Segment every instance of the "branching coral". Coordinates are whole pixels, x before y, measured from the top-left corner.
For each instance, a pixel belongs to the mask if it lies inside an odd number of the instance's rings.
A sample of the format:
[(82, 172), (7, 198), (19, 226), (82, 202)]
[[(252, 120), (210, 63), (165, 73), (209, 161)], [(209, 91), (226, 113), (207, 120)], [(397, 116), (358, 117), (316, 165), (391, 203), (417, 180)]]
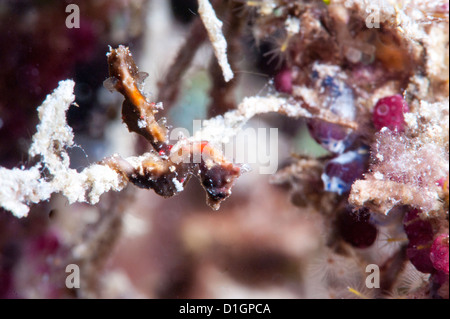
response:
[[(1, 202), (3, 207), (11, 211), (18, 217), (26, 216), (28, 210), (26, 203), (37, 202), (49, 199), (50, 195), (55, 192), (60, 192), (69, 199), (69, 203), (86, 201), (92, 203), (97, 203), (101, 194), (112, 189), (121, 190), (129, 180), (140, 187), (152, 188), (162, 196), (171, 196), (182, 190), (192, 173), (198, 176), (208, 193), (211, 206), (217, 209), (219, 203), (231, 193), (230, 189), (234, 180), (240, 173), (240, 169), (224, 159), (220, 152), (212, 148), (207, 141), (174, 146), (171, 152), (172, 146), (167, 144), (166, 128), (155, 120), (156, 104), (148, 102), (138, 88), (138, 72), (130, 53), (126, 47), (119, 47), (108, 55), (111, 77), (110, 84), (126, 97), (123, 107), (123, 118), (129, 129), (146, 137), (156, 150), (139, 157), (122, 159), (117, 156), (105, 160), (86, 169), (79, 173), (69, 167), (70, 161), (65, 148), (73, 145), (73, 135), (65, 120), (65, 112), (74, 101), (73, 90), (74, 83), (70, 81), (61, 82), (59, 88), (47, 99), (39, 110), (41, 122), (30, 149), (30, 156), (41, 155), (41, 161), (30, 169), (1, 169), (2, 185)], [(194, 162), (194, 154), (198, 154), (199, 162)]]
[[(234, 110), (205, 122), (204, 128), (189, 139), (182, 140), (174, 145), (168, 145), (167, 130), (162, 121), (156, 121), (157, 104), (148, 101), (139, 88), (143, 77), (135, 65), (128, 48), (121, 46), (109, 52), (108, 57), (111, 78), (105, 84), (108, 88), (117, 90), (125, 96), (122, 111), (123, 119), (129, 130), (145, 137), (156, 151), (137, 157), (123, 159), (117, 156), (105, 159), (100, 163), (91, 166), (79, 173), (69, 167), (70, 161), (65, 148), (73, 146), (73, 136), (71, 128), (65, 122), (65, 112), (74, 101), (72, 80), (61, 82), (59, 87), (44, 103), (39, 110), (41, 122), (30, 149), (30, 156), (41, 156), (41, 161), (30, 169), (1, 169), (2, 206), (20, 217), (26, 216), (28, 209), (27, 204), (40, 202), (49, 199), (51, 194), (60, 192), (69, 199), (69, 203), (82, 202), (97, 203), (101, 194), (111, 190), (120, 191), (129, 181), (140, 187), (154, 189), (159, 195), (170, 197), (183, 190), (191, 175), (198, 177), (208, 194), (208, 201), (212, 208), (218, 209), (219, 203), (230, 195), (234, 179), (240, 175), (240, 168), (234, 165), (224, 158), (220, 150), (212, 145), (228, 142), (244, 125), (249, 119), (258, 114), (276, 112), (292, 117), (313, 117), (312, 113), (294, 101), (275, 96), (247, 98)], [(315, 117), (325, 121), (341, 123), (339, 118), (333, 119), (325, 111), (324, 115), (316, 114)], [(356, 126), (356, 123), (349, 122), (345, 125)]]
[[(373, 149), (373, 163), (370, 170), (370, 174), (366, 174), (366, 179), (358, 181), (353, 185), (350, 201), (358, 205), (363, 205), (371, 201), (375, 202), (374, 210), (383, 213), (388, 213), (391, 208), (398, 204), (410, 205), (423, 210), (431, 214), (445, 211), (444, 195), (439, 180), (444, 179), (448, 176), (448, 146), (449, 101), (448, 100), (432, 104), (422, 101), (416, 112), (406, 114), (407, 129), (405, 133), (393, 132), (386, 128), (381, 130), (376, 137), (376, 143)], [(389, 192), (382, 191), (389, 188)]]
[[(275, 77), (275, 87), (281, 92), (286, 93), (303, 103), (305, 108), (316, 108), (347, 120), (354, 120), (360, 125), (344, 131), (342, 123), (337, 126), (314, 120), (308, 122), (309, 131), (314, 139), (333, 154), (322, 158), (293, 160), (293, 164), (282, 171), (272, 180), (277, 183), (292, 184), (292, 200), (298, 206), (317, 206), (322, 214), (335, 222), (329, 221), (332, 231), (328, 236), (329, 244), (335, 246), (342, 240), (356, 246), (354, 239), (363, 240), (363, 232), (356, 229), (360, 226), (348, 219), (352, 226), (339, 222), (349, 208), (362, 219), (368, 208), (375, 220), (398, 210), (420, 209), (420, 216), (434, 225), (428, 236), (432, 238), (448, 232), (448, 200), (445, 182), (448, 178), (448, 29), (448, 4), (437, 1), (414, 2), (390, 1), (332, 1), (327, 5), (318, 2), (302, 1), (291, 3), (287, 1), (272, 1), (272, 8), (256, 18), (254, 29), (266, 31), (255, 33), (260, 41), (268, 37), (277, 37), (279, 30), (295, 18), (301, 28), (295, 37), (289, 35), (285, 41), (277, 42), (274, 49), (283, 52), (283, 66)], [(400, 255), (399, 259), (408, 257), (419, 268), (418, 256), (426, 262), (430, 255), (420, 253), (412, 236), (407, 254)], [(403, 261), (398, 260), (398, 272), (402, 270)], [(371, 160), (365, 154), (370, 147)], [(322, 201), (335, 205), (317, 205)], [(430, 270), (433, 275), (436, 271), (432, 266)], [(329, 192), (335, 193), (331, 198)]]
[[(209, 74), (212, 85), (208, 114), (221, 114), (203, 122), (203, 127), (190, 137), (181, 137), (175, 142), (169, 140), (170, 129), (165, 118), (157, 118), (164, 104), (152, 102), (143, 90), (146, 74), (139, 71), (128, 47), (119, 46), (106, 53), (110, 78), (104, 82), (105, 87), (123, 95), (122, 119), (128, 130), (142, 136), (152, 149), (138, 156), (125, 157), (114, 155), (79, 171), (71, 168), (67, 149), (74, 146), (72, 130), (66, 122), (66, 111), (74, 102), (73, 81), (63, 81), (38, 109), (40, 122), (28, 153), (34, 166), (11, 169), (0, 168), (0, 205), (18, 217), (26, 217), (31, 204), (48, 200), (52, 193), (62, 193), (70, 203), (80, 202), (97, 203), (102, 193), (122, 190), (129, 183), (141, 188), (154, 190), (159, 196), (170, 197), (183, 191), (191, 177), (197, 178), (207, 194), (207, 202), (214, 210), (231, 195), (231, 189), (245, 168), (234, 163), (221, 152), (222, 146), (232, 140), (252, 118), (260, 114), (277, 113), (292, 118), (302, 118), (311, 138), (324, 147), (325, 156), (305, 156), (297, 153), (271, 180), (274, 184), (289, 185), (294, 205), (316, 212), (323, 223), (326, 260), (321, 261), (328, 296), (384, 297), (388, 296), (411, 297), (448, 297), (448, 216), (449, 109), (448, 92), (448, 4), (441, 1), (298, 1), (276, 0), (250, 1), (213, 1), (217, 14), (208, 0), (199, 2), (199, 19), (192, 24), (189, 34), (160, 89), (159, 98), (170, 107), (178, 96), (182, 79), (203, 42), (210, 37), (214, 51)], [(235, 100), (235, 90), (240, 80), (238, 60), (245, 31), (249, 31), (260, 58), (271, 66), (270, 72), (274, 77), (269, 94), (246, 97), (239, 102)], [(197, 254), (204, 250), (215, 256), (213, 244), (203, 245), (193, 233), (208, 237), (208, 242), (228, 241), (244, 247), (229, 254), (251, 264), (264, 253), (246, 256), (247, 245), (228, 237), (228, 231), (213, 233), (198, 231), (195, 221), (185, 223), (186, 246)], [(365, 265), (375, 263), (380, 266), (381, 290), (369, 291), (363, 286)], [(401, 278), (407, 276), (411, 264), (420, 271), (431, 274), (428, 278), (420, 277), (413, 289), (403, 292)], [(120, 213), (116, 212), (104, 228), (99, 221), (98, 238), (91, 241), (92, 247), (101, 247), (101, 237), (114, 238), (105, 228), (117, 227)], [(388, 244), (401, 237), (397, 245), (381, 250), (379, 233), (385, 233)], [(220, 257), (224, 266), (231, 265), (232, 273), (240, 279), (240, 268)], [(298, 255), (289, 252), (280, 267), (289, 266)], [(78, 260), (92, 260), (92, 248), (86, 258), (80, 255)], [(272, 247), (267, 245), (271, 255), (278, 255)], [(276, 56), (279, 63), (271, 63)]]
[(74, 169), (70, 169), (70, 159), (65, 148), (74, 146), (72, 129), (66, 123), (66, 111), (74, 101), (75, 97), (73, 94), (74, 82), (69, 80), (60, 82), (59, 86), (51, 96), (50, 94), (38, 110), (41, 122), (33, 138), (33, 142), (30, 148), (30, 156), (37, 156), (41, 159), (36, 165), (28, 169), (22, 168), (15, 168), (11, 170), (0, 168), (0, 200), (2, 207), (12, 212), (18, 217), (26, 217), (29, 210), (27, 204), (48, 200), (52, 193), (60, 192), (67, 197), (70, 203), (87, 201), (93, 204), (98, 202), (100, 195), (112, 189), (119, 190), (125, 185), (123, 179), (112, 169), (103, 165), (93, 165), (79, 173)]

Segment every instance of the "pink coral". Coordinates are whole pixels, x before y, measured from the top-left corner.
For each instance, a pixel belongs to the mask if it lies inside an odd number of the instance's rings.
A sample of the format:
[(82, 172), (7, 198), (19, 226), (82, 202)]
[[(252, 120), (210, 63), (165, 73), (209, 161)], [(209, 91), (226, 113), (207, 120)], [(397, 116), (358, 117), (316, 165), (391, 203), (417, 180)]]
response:
[(430, 258), (433, 264), (434, 268), (445, 273), (445, 274), (449, 275), (449, 234), (442, 234), (437, 236), (432, 245), (431, 249)]
[(291, 94), (293, 89), (293, 82), (292, 84), (293, 79), (292, 74), (292, 70), (288, 69), (289, 68), (285, 68), (283, 69), (277, 73), (274, 79), (274, 84), (277, 91), (285, 93)]
[(398, 95), (390, 96), (386, 97), (379, 100), (375, 106), (373, 113), (373, 122), (377, 130), (380, 130), (385, 127), (389, 128), (391, 130), (400, 132), (404, 131), (405, 124), (404, 113), (408, 112), (409, 108), (406, 102), (401, 95), (397, 94)]

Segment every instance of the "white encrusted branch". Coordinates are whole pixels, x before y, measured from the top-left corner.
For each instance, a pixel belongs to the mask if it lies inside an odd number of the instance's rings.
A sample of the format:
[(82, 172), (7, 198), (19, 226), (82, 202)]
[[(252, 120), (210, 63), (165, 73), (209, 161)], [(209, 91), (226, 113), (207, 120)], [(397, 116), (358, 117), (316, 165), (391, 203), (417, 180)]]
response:
[(191, 140), (195, 141), (199, 141), (203, 140), (212, 141), (219, 143), (227, 143), (236, 135), (251, 118), (259, 114), (272, 113), (277, 113), (294, 118), (317, 118), (325, 121), (350, 127), (357, 127), (357, 124), (351, 121), (346, 121), (336, 116), (332, 117), (327, 112), (317, 113), (311, 113), (307, 105), (300, 100), (296, 100), (274, 95), (258, 96), (246, 97), (238, 106), (236, 110), (227, 111), (225, 114), (203, 121), (203, 128), (194, 134)]
[(227, 143), (239, 132), (249, 119), (259, 114), (274, 112), (284, 114), (290, 117), (312, 117), (309, 111), (301, 107), (301, 102), (294, 102), (282, 97), (270, 95), (265, 97), (261, 97), (257, 96), (244, 98), (242, 102), (238, 106), (236, 110), (229, 111), (222, 116), (222, 115), (204, 121), (203, 125), (203, 129), (195, 133), (192, 139), (196, 141), (206, 140), (221, 143)]
[(37, 127), (37, 131), (33, 137), (33, 142), (29, 151), (30, 157), (40, 156), (40, 161), (34, 166), (28, 169), (22, 168), (15, 168), (11, 170), (0, 167), (0, 203), (3, 208), (10, 211), (17, 217), (26, 217), (29, 211), (29, 204), (48, 200), (52, 193), (61, 193), (68, 198), (69, 203), (80, 202), (87, 202), (94, 204), (98, 202), (100, 195), (110, 190), (121, 190), (125, 185), (121, 176), (108, 166), (95, 164), (85, 169), (79, 173), (75, 170), (70, 168), (70, 160), (65, 148), (73, 146), (73, 132), (66, 122), (66, 112), (75, 99), (73, 92), (74, 82), (70, 80), (60, 82), (58, 87), (53, 94), (49, 95), (38, 109), (40, 123)]
[[(36, 165), (28, 169), (22, 168), (7, 169), (0, 167), (0, 206), (11, 212), (17, 217), (26, 217), (29, 211), (29, 205), (48, 200), (53, 193), (60, 193), (66, 197), (70, 204), (77, 202), (97, 203), (102, 194), (111, 190), (120, 191), (125, 187), (128, 181), (121, 172), (114, 169), (113, 163), (123, 167), (138, 168), (145, 161), (149, 159), (148, 155), (136, 157), (131, 157), (121, 160), (119, 156), (113, 157), (92, 165), (79, 172), (70, 168), (70, 159), (65, 148), (74, 146), (72, 128), (66, 124), (66, 112), (75, 99), (73, 92), (74, 82), (69, 80), (59, 82), (59, 87), (50, 95), (46, 99), (38, 109), (40, 123), (37, 127), (29, 153), (30, 157), (36, 157), (40, 160)], [(274, 112), (291, 117), (311, 117), (312, 115), (308, 110), (302, 107), (302, 103), (275, 96), (253, 97), (245, 98), (240, 104), (237, 109), (206, 121), (200, 131), (196, 132), (190, 140), (195, 141), (207, 141), (215, 144), (226, 143), (241, 130), (248, 120), (259, 114)], [(173, 147), (174, 151), (185, 144), (187, 140), (181, 140)]]
[(226, 82), (229, 82), (234, 76), (233, 72), (228, 61), (227, 54), (227, 43), (222, 31), (223, 23), (218, 19), (212, 6), (208, 0), (198, 0), (199, 6), (198, 12), (208, 33), (209, 38), (212, 44), (216, 57), (221, 68)]

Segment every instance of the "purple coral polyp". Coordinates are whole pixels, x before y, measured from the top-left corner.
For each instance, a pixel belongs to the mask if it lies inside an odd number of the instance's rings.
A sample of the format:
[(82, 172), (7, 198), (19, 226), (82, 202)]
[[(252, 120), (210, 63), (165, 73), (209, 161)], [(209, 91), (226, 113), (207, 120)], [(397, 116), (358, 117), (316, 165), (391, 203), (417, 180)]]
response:
[(361, 149), (346, 152), (332, 159), (326, 163), (322, 179), (325, 191), (337, 193), (338, 195), (342, 195), (350, 190), (353, 183), (362, 177), (366, 169), (368, 157), (369, 156), (366, 148), (359, 148)]
[(415, 209), (411, 209), (406, 214), (404, 220), (404, 229), (409, 241), (407, 249), (407, 255), (412, 264), (420, 271), (424, 273), (435, 273), (436, 271), (440, 271), (448, 275), (449, 271), (449, 263), (448, 234), (444, 234), (438, 235), (433, 241), (434, 233), (433, 228), (430, 222), (421, 218), (422, 211)]
[(336, 154), (340, 154), (344, 152), (351, 144), (353, 140), (353, 136), (350, 130), (341, 126), (337, 124), (327, 122), (315, 119), (310, 119), (307, 123), (308, 128), (311, 135), (314, 139), (317, 142), (323, 147), (329, 151)]
[(275, 75), (274, 81), (274, 85), (277, 91), (283, 93), (292, 94), (293, 88), (293, 81), (292, 70), (288, 68), (285, 68), (281, 70)]
[(437, 236), (433, 243), (431, 247), (430, 259), (435, 269), (449, 275), (449, 234), (442, 234)]
[(378, 231), (374, 224), (371, 222), (369, 209), (364, 208), (353, 212), (352, 210), (346, 209), (339, 215), (337, 225), (342, 238), (354, 247), (362, 249), (370, 247), (375, 241), (378, 235)]
[(385, 127), (393, 131), (403, 132), (405, 127), (405, 122), (404, 113), (409, 112), (409, 108), (407, 103), (401, 95), (397, 94), (397, 95), (385, 97), (379, 100), (376, 104), (374, 108), (373, 115), (373, 123), (377, 131), (379, 131)]

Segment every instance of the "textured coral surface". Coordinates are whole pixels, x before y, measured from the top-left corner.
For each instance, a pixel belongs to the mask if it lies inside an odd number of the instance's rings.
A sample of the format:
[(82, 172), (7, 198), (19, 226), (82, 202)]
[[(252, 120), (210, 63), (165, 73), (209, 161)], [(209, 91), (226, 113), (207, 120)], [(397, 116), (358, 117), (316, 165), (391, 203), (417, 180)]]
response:
[[(66, 2), (54, 1), (4, 1), (0, 3), (0, 229), (0, 298), (441, 298), (448, 299), (449, 275), (449, 0), (299, 0), (199, 0), (73, 1), (80, 12), (68, 10)], [(69, 276), (74, 268), (80, 270), (80, 277)], [(68, 22), (80, 21), (79, 27), (70, 28)]]

